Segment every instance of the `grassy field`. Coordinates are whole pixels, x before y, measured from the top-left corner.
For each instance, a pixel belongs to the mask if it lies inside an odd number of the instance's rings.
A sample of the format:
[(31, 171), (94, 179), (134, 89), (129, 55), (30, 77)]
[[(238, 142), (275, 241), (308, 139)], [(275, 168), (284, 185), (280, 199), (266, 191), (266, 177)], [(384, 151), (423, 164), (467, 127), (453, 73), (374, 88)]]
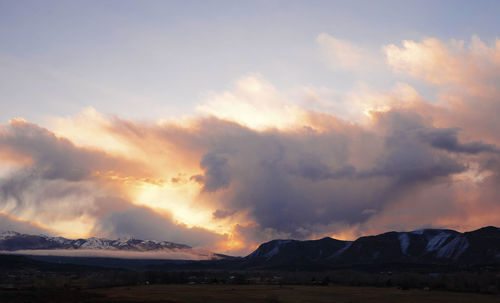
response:
[(94, 299), (98, 302), (175, 302), (198, 303), (213, 302), (228, 303), (265, 302), (269, 303), (288, 302), (349, 302), (353, 303), (360, 302), (383, 302), (387, 303), (394, 302), (405, 302), (409, 303), (416, 302), (447, 302), (462, 303), (471, 302), (475, 303), (482, 302), (500, 302), (500, 296), (494, 295), (417, 290), (402, 290), (391, 288), (328, 286), (285, 286), (281, 287), (268, 285), (146, 285), (144, 286), (121, 287), (102, 289), (91, 291), (93, 295), (98, 295)]

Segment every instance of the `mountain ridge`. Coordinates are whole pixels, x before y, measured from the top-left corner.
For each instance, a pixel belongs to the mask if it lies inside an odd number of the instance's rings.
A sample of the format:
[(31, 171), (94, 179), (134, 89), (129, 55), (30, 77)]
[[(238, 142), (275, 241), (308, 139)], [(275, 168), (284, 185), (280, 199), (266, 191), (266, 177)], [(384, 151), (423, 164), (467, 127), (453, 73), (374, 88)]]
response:
[[(115, 252), (136, 252), (135, 259), (148, 258), (142, 253), (162, 251), (180, 251), (199, 256), (195, 258), (188, 258), (188, 263), (165, 263), (165, 269), (174, 268), (208, 269), (212, 268), (235, 269), (251, 269), (318, 270), (335, 268), (381, 266), (385, 264), (394, 264), (398, 266), (419, 265), (431, 265), (460, 267), (492, 264), (496, 266), (500, 266), (500, 228), (492, 226), (488, 226), (472, 231), (460, 232), (449, 229), (423, 229), (405, 232), (392, 231), (376, 235), (364, 236), (352, 241), (340, 240), (328, 237), (316, 240), (308, 240), (278, 239), (263, 243), (253, 252), (244, 257), (233, 257), (220, 254), (210, 253), (203, 255), (187, 245), (163, 241), (131, 239), (112, 240), (100, 238), (77, 239), (73, 240), (59, 237), (27, 235), (14, 232), (0, 233), (0, 250), (12, 252), (21, 251), (21, 254), (30, 254), (30, 250), (58, 250), (73, 252), (80, 250), (109, 251), (108, 258), (113, 258)], [(164, 260), (183, 258), (169, 258), (170, 255), (164, 255)]]
[(392, 231), (376, 235), (360, 237), (353, 241), (344, 241), (327, 237), (322, 239), (302, 241), (294, 240), (273, 240), (262, 244), (253, 252), (244, 258), (244, 262), (247, 268), (316, 268), (394, 263), (419, 264), (464, 265), (486, 264), (491, 263), (496, 264), (500, 263), (500, 229), (493, 226), (488, 226), (476, 230), (463, 233), (448, 229), (423, 229), (406, 232), (398, 232)]
[(62, 237), (56, 237), (44, 235), (35, 235), (23, 234), (13, 231), (6, 231), (0, 234), (0, 250), (8, 251), (27, 250), (73, 249), (106, 250), (146, 251), (165, 250), (187, 250), (193, 248), (187, 245), (165, 241), (143, 240), (131, 238), (125, 239), (110, 239), (93, 237), (87, 238), (70, 239)]

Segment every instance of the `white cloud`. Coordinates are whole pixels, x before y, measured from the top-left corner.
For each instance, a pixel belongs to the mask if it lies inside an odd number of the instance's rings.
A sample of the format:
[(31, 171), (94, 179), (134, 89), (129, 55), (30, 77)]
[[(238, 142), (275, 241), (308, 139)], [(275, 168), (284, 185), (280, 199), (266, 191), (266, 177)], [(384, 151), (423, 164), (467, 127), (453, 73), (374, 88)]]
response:
[(208, 94), (204, 101), (195, 108), (199, 113), (206, 114), (225, 120), (234, 121), (251, 128), (261, 130), (271, 128), (285, 128), (294, 127), (301, 118), (303, 111), (298, 105), (288, 99), (260, 75), (252, 74), (243, 77), (236, 81), (235, 87), (228, 91)]
[(320, 33), (316, 40), (320, 48), (321, 53), (332, 69), (360, 70), (364, 68), (368, 65), (372, 65), (375, 61), (373, 57), (366, 51), (362, 48), (348, 41), (335, 38), (325, 33)]

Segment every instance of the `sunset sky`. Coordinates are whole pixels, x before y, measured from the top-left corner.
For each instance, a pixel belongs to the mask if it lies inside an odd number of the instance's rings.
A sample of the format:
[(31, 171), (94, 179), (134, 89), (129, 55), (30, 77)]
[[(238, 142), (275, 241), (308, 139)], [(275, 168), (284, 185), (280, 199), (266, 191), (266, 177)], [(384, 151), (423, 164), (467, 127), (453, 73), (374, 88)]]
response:
[(432, 227), (465, 231), (500, 223), (500, 1), (18, 1), (0, 0), (0, 230), (78, 237), (131, 237), (177, 242), (234, 255), (245, 255), (260, 243), (276, 238), (315, 239), (327, 236), (345, 239), (393, 230), (404, 231)]

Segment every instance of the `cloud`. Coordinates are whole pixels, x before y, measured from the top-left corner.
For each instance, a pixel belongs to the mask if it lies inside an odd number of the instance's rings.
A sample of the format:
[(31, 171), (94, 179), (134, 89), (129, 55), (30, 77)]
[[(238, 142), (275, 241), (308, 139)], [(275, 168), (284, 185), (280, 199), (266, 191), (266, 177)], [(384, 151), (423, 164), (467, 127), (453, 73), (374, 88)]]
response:
[[(12, 120), (9, 124), (0, 126), (0, 150), (29, 160), (0, 178), (0, 210), (5, 212), (6, 216), (11, 214), (19, 216), (18, 221), (10, 219), (2, 225), (29, 231), (39, 230), (49, 233), (60, 233), (71, 225), (71, 230), (66, 236), (86, 236), (89, 232), (112, 237), (123, 235), (161, 239), (196, 245), (203, 245), (221, 240), (225, 237), (198, 227), (188, 227), (182, 224), (177, 224), (171, 215), (158, 213), (144, 206), (133, 205), (128, 199), (132, 197), (128, 191), (134, 184), (140, 187), (145, 184), (162, 185), (146, 177), (148, 171), (154, 176), (154, 171), (140, 161), (132, 160), (107, 153), (99, 149), (75, 146), (69, 139), (56, 137), (52, 132), (37, 125), (23, 120)], [(41, 229), (41, 223), (49, 229)], [(9, 158), (9, 161), (16, 161), (16, 158)]]
[(64, 219), (70, 219), (81, 215), (88, 211), (88, 207), (94, 196), (100, 194), (104, 191), (89, 182), (74, 182), (65, 180), (49, 179), (44, 178), (44, 175), (30, 169), (20, 169), (7, 176), (0, 179), (0, 208), (16, 215), (26, 216), (32, 218), (37, 216), (38, 222), (45, 223), (49, 223), (57, 218)]
[[(65, 236), (76, 237), (85, 237), (89, 235), (114, 238), (128, 236), (144, 239), (166, 240), (196, 246), (204, 246), (224, 240), (224, 236), (201, 228), (189, 227), (175, 221), (171, 214), (165, 213), (158, 213), (148, 207), (135, 205), (123, 198), (113, 195), (120, 194), (105, 188), (101, 185), (57, 180), (45, 180), (36, 175), (25, 176), (21, 174), (16, 178), (12, 176), (3, 180), (0, 189), (2, 203), (0, 208), (13, 214), (17, 214), (27, 219), (15, 221), (12, 225), (12, 220), (1, 223), (0, 228), (11, 226), (13, 230), (30, 232), (55, 234), (59, 233), (70, 225), (72, 230)], [(41, 222), (52, 229), (40, 228)], [(75, 223), (84, 219), (82, 227)]]
[(220, 119), (236, 122), (255, 129), (280, 128), (286, 128), (295, 127), (295, 124), (300, 121), (303, 110), (295, 104), (291, 102), (272, 85), (261, 76), (257, 74), (251, 74), (238, 79), (233, 90), (216, 93), (209, 93), (204, 99), (195, 109), (200, 113), (206, 115), (214, 116)]
[(429, 142), (433, 147), (442, 149), (453, 152), (472, 154), (476, 154), (484, 152), (488, 152), (497, 153), (499, 152), (498, 148), (492, 144), (486, 144), (480, 141), (465, 143), (460, 143), (458, 139), (458, 133), (459, 129), (455, 128), (447, 128), (443, 129), (438, 129), (422, 131), (420, 135), (423, 140)]
[[(196, 158), (202, 173), (192, 178), (203, 184), (197, 202), (213, 209), (209, 216), (229, 221), (233, 217), (242, 216), (255, 224), (255, 229), (271, 230), (297, 238), (308, 238), (325, 231), (327, 226), (347, 224), (362, 224), (405, 195), (435, 182), (450, 182), (452, 177), (467, 170), (467, 159), (460, 158), (460, 152), (435, 147), (420, 134), (440, 131), (414, 110), (393, 110), (378, 112), (373, 116), (375, 125), (370, 129), (346, 122), (338, 121), (319, 131), (311, 128), (288, 130), (255, 130), (232, 122), (202, 118), (195, 124), (184, 127), (166, 124), (159, 126), (153, 141), (158, 142), (175, 140), (177, 150), (198, 150)], [(311, 125), (316, 125), (323, 115), (309, 112)], [(146, 131), (143, 126), (136, 124), (137, 132)]]
[(396, 72), (402, 73), (406, 73), (414, 77), (420, 78), (435, 84), (439, 84), (454, 83), (463, 81), (463, 72), (460, 67), (461, 63), (459, 59), (444, 45), (439, 41), (435, 39), (427, 39), (420, 43), (412, 41), (403, 41), (403, 45), (401, 48), (393, 44), (386, 46), (385, 50), (388, 65), (393, 68)]
[[(440, 178), (447, 178), (466, 170), (466, 165), (456, 158), (434, 148), (428, 143), (415, 138), (414, 131), (425, 127), (420, 120), (412, 115), (406, 116), (393, 112), (383, 113), (385, 119), (380, 118), (380, 123), (388, 123), (386, 133), (369, 133), (385, 146), (370, 167), (362, 169), (356, 167), (361, 160), (349, 155), (353, 148), (361, 148), (355, 152), (360, 154), (372, 152), (371, 148), (361, 142), (352, 143), (352, 138), (344, 134), (350, 131), (334, 130), (322, 133), (295, 132), (291, 134), (271, 133), (261, 133), (248, 137), (242, 134), (239, 140), (226, 141), (227, 138), (219, 138), (223, 146), (228, 146), (227, 157), (232, 164), (229, 168), (233, 177), (230, 188), (220, 193), (218, 200), (223, 201), (225, 210), (247, 210), (255, 222), (263, 229), (267, 228), (286, 233), (295, 238), (309, 238), (316, 232), (314, 225), (328, 225), (334, 222), (343, 222), (354, 224), (364, 222), (367, 218), (366, 209), (379, 210), (399, 197), (425, 184)], [(259, 146), (258, 151), (242, 149), (239, 142), (244, 142), (250, 146)]]
[(489, 142), (495, 144), (500, 144), (499, 138), (495, 131), (500, 125), (495, 115), (500, 109), (498, 84), (500, 80), (500, 44), (498, 38), (494, 44), (488, 45), (480, 40), (478, 36), (473, 36), (469, 43), (453, 40), (447, 44), (432, 38), (418, 42), (412, 41), (403, 41), (402, 48), (392, 44), (385, 47), (387, 62), (396, 72), (423, 80), (435, 85), (439, 89), (436, 100), (432, 102), (422, 102), (413, 109), (432, 118), (435, 124), (460, 129), (463, 136), (473, 141)]
[(17, 218), (8, 214), (4, 212), (0, 212), (0, 232), (11, 231), (15, 231), (20, 233), (33, 234), (50, 234), (50, 231), (38, 224)]
[[(427, 125), (424, 119), (416, 113), (411, 111), (406, 111), (390, 110), (392, 111), (377, 114), (378, 123), (385, 131), (385, 135), (384, 140), (386, 148), (382, 156), (371, 171), (360, 173), (364, 176), (388, 176), (396, 178), (400, 181), (408, 182), (412, 183), (419, 180), (431, 180), (436, 177), (441, 177), (459, 173), (465, 170), (467, 167), (456, 158), (433, 148), (434, 147), (442, 148), (444, 146), (436, 146), (436, 142), (440, 142), (439, 139), (435, 140), (429, 140), (429, 137), (421, 134), (433, 134), (444, 133), (447, 129), (444, 130)], [(455, 142), (457, 146), (467, 146), (466, 144), (462, 144), (457, 141)], [(459, 150), (454, 150), (448, 149), (448, 151), (459, 152)]]
[[(0, 126), (0, 155), (9, 168), (2, 172), (0, 183), (0, 208), (6, 215), (59, 232), (71, 226), (84, 234), (116, 237), (127, 236), (164, 240), (209, 247), (218, 251), (245, 253), (258, 243), (275, 238), (316, 238), (328, 235), (351, 237), (395, 229), (407, 229), (432, 226), (467, 229), (500, 224), (497, 216), (500, 174), (499, 135), (500, 94), (498, 90), (498, 43), (492, 48), (474, 37), (468, 49), (460, 41), (446, 44), (434, 39), (403, 42), (402, 46), (390, 45), (385, 48), (389, 65), (398, 75), (403, 74), (434, 84), (438, 92), (436, 100), (427, 101), (410, 85), (400, 82), (391, 90), (362, 89), (342, 96), (340, 109), (323, 102), (320, 106), (309, 106), (287, 92), (279, 90), (260, 75), (248, 75), (241, 78), (230, 89), (205, 95), (197, 108), (197, 115), (182, 119), (163, 119), (159, 121), (139, 121), (104, 115), (88, 110), (80, 116), (59, 121), (67, 127), (56, 132), (22, 120), (13, 120), (7, 125)], [(358, 68), (365, 58), (357, 47), (321, 34), (321, 41), (335, 50), (333, 58), (351, 68)]]
[(291, 173), (306, 179), (309, 179), (313, 181), (333, 179), (347, 178), (354, 175), (356, 171), (355, 167), (351, 165), (347, 165), (336, 170), (333, 170), (320, 160), (315, 158), (310, 158), (310, 155), (303, 155), (300, 159), (296, 167), (291, 168)]
[(372, 65), (376, 62), (369, 53), (360, 47), (355, 45), (349, 41), (338, 39), (326, 33), (322, 33), (317, 36), (316, 41), (324, 58), (333, 69), (339, 69), (354, 70), (365, 69), (368, 65)]
[(202, 180), (204, 184), (203, 190), (211, 192), (222, 188), (226, 188), (230, 186), (231, 177), (229, 172), (229, 168), (228, 159), (223, 156), (216, 153), (208, 153), (203, 156), (200, 164), (201, 168), (205, 170), (205, 174)]
[(182, 224), (176, 224), (171, 215), (165, 213), (161, 214), (147, 207), (134, 205), (123, 201), (119, 209), (109, 212), (100, 220), (94, 228), (93, 234), (104, 234), (111, 237), (125, 237), (130, 236), (141, 239), (162, 240), (195, 246), (208, 246), (224, 240), (225, 236), (197, 227), (190, 228)]
[(493, 47), (489, 47), (476, 36), (473, 36), (469, 44), (469, 50), (464, 47), (464, 41), (458, 41), (452, 40), (449, 44), (445, 44), (436, 39), (429, 38), (419, 42), (404, 40), (401, 47), (391, 44), (384, 47), (387, 63), (395, 72), (404, 74), (427, 81), (427, 82), (438, 85), (455, 84), (460, 84), (470, 91), (477, 93), (485, 91), (488, 84), (495, 83), (499, 78), (497, 71), (500, 64), (500, 43), (497, 41)]
[(214, 211), (212, 215), (214, 219), (223, 219), (229, 217), (234, 214), (234, 211), (231, 211), (218, 209)]
[(76, 147), (71, 141), (65, 138), (56, 137), (52, 132), (35, 124), (27, 122), (21, 119), (12, 119), (8, 125), (0, 125), (0, 150), (4, 152), (14, 154), (19, 157), (23, 158), (27, 158), (32, 161), (31, 169), (45, 179), (61, 179), (69, 181), (79, 181), (85, 179), (91, 178), (96, 171), (122, 171), (126, 173), (138, 174), (138, 170), (135, 162), (130, 160), (115, 158), (102, 151)]
[[(165, 123), (153, 125), (112, 118), (105, 131), (121, 138), (122, 142), (147, 151), (149, 162), (154, 163), (168, 154), (170, 164), (186, 161), (197, 167), (197, 175), (175, 170), (168, 172), (173, 176), (186, 175), (186, 181), (153, 185), (156, 189), (168, 186), (197, 189), (192, 199), (183, 202), (192, 204), (192, 211), (207, 209), (207, 227), (191, 226), (177, 221), (176, 206), (169, 212), (157, 205), (138, 205), (131, 202), (136, 196), (128, 191), (122, 179), (109, 180), (94, 177), (90, 170), (78, 178), (67, 178), (65, 174), (58, 178), (24, 168), (4, 179), (2, 190), (6, 207), (13, 204), (9, 200), (14, 199), (19, 207), (10, 211), (26, 215), (26, 209), (38, 210), (39, 214), (30, 218), (43, 222), (68, 218), (87, 218), (90, 234), (115, 237), (126, 236), (173, 241), (198, 246), (219, 247), (221, 251), (229, 252), (222, 243), (243, 242), (234, 251), (243, 251), (268, 238), (282, 236), (305, 239), (344, 231), (353, 228), (359, 233), (381, 227), (386, 221), (381, 219), (407, 200), (426, 188), (449, 182), (468, 171), (473, 156), (485, 157), (485, 161), (496, 155), (494, 145), (477, 141), (464, 142), (458, 138), (458, 129), (437, 127), (410, 106), (374, 112), (371, 124), (363, 126), (340, 120), (328, 114), (310, 112), (302, 123), (310, 126), (293, 129), (253, 129), (237, 123), (208, 117), (194, 120), (187, 124)], [(86, 152), (95, 153), (92, 149), (77, 147), (65, 141), (71, 153), (82, 156), (85, 164)], [(143, 168), (132, 170), (122, 169), (134, 179), (151, 166), (145, 164)], [(219, 219), (222, 224), (230, 224), (224, 232), (216, 231)], [(64, 206), (64, 210), (51, 215), (49, 209)], [(52, 136), (45, 135), (45, 140), (58, 143)], [(118, 157), (95, 152), (98, 157)], [(163, 196), (162, 203), (169, 204), (169, 196)], [(63, 167), (76, 165), (61, 161)], [(117, 158), (115, 164), (125, 160)], [(40, 156), (27, 155), (36, 159)], [(37, 160), (30, 166), (36, 167)]]
[(300, 88), (303, 100), (303, 108), (316, 113), (328, 114), (330, 119), (333, 117), (359, 124), (363, 124), (370, 121), (372, 117), (372, 113), (387, 111), (393, 108), (407, 107), (412, 104), (421, 103), (423, 99), (416, 90), (407, 83), (398, 82), (391, 88), (382, 90), (369, 87), (366, 85), (360, 85), (356, 90), (346, 93), (341, 93), (321, 87), (315, 87), (309, 86)]

